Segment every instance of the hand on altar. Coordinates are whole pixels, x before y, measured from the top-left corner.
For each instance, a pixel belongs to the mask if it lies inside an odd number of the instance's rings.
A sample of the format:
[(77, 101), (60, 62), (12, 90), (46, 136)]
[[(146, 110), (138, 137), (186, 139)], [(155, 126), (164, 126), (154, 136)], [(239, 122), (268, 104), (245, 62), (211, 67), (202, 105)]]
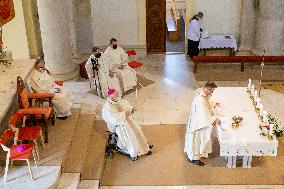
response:
[(213, 123), (214, 126), (218, 125), (222, 124), (221, 123), (220, 119), (216, 118)]
[(220, 102), (216, 102), (215, 107), (214, 105), (214, 109), (216, 107), (220, 107), (221, 106)]
[(134, 107), (132, 109), (132, 113), (135, 113), (133, 112), (138, 111), (138, 109)]

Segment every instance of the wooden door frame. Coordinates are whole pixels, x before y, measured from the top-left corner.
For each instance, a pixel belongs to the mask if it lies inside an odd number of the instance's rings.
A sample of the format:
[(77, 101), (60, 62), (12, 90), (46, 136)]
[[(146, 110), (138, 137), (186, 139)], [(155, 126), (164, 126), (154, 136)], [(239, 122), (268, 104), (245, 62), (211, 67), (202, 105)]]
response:
[(149, 41), (147, 29), (148, 25), (147, 18), (148, 20), (148, 15), (147, 17), (148, 12), (147, 12), (149, 4), (148, 6), (148, 0), (146, 0), (146, 43), (147, 53), (156, 54), (165, 54), (166, 52), (166, 26), (167, 28), (166, 23), (166, 0), (160, 0), (158, 1), (163, 1), (164, 3), (164, 7), (163, 5), (164, 9), (163, 11), (164, 13), (164, 21), (163, 19), (164, 25), (164, 38), (163, 43), (164, 43), (162, 51), (158, 51), (154, 52), (153, 51), (149, 51), (148, 44), (148, 39)]

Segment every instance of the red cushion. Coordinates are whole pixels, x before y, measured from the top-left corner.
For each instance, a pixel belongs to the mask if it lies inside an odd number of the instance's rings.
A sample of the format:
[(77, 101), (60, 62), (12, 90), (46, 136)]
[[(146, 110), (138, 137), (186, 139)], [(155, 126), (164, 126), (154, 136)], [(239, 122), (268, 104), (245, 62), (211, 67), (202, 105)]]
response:
[(59, 80), (53, 82), (59, 86), (63, 86), (63, 81)]
[(41, 128), (40, 126), (33, 126), (31, 127), (23, 127), (19, 129), (18, 141), (19, 140), (34, 140), (38, 138)]
[(136, 55), (136, 54), (135, 50), (130, 50), (128, 51), (127, 52), (128, 56), (132, 56)]
[(23, 160), (28, 159), (32, 156), (33, 144), (20, 144), (22, 145), (22, 149), (26, 149), (22, 152), (19, 152), (17, 149), (17, 147), (20, 145), (13, 145), (10, 150), (11, 150), (10, 160)]
[(144, 65), (141, 63), (136, 61), (132, 61), (128, 63), (129, 66), (134, 69), (137, 68), (141, 67)]

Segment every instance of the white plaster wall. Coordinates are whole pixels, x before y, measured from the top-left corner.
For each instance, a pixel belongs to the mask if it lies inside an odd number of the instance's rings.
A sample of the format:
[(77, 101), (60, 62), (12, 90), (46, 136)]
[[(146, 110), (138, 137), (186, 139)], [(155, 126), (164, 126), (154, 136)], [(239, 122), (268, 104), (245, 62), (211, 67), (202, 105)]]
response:
[(204, 29), (210, 33), (208, 34), (234, 34), (236, 38), (236, 40), (239, 32), (239, 30), (240, 10), (241, 2), (240, 0), (196, 0), (196, 2), (195, 9), (196, 13), (200, 11), (204, 13), (204, 17), (201, 23), (202, 23), (203, 30)]
[(108, 45), (110, 39), (113, 37), (117, 38), (119, 40), (119, 44), (124, 45), (139, 45), (138, 18), (138, 0), (91, 0), (92, 16), (93, 40), (93, 44), (97, 46), (101, 46)]
[(76, 33), (77, 45), (79, 53), (84, 53), (91, 52), (91, 48), (93, 47), (93, 33), (92, 28), (91, 9), (91, 5), (90, 0), (75, 0), (75, 4), (76, 8), (75, 12), (75, 23)]
[[(176, 8), (179, 9), (185, 9), (186, 0), (175, 0)], [(171, 7), (173, 0), (166, 0), (166, 7), (167, 9), (171, 9)]]
[(29, 58), (29, 52), (28, 43), (24, 18), (22, 3), (22, 1), (18, 0), (12, 2), (14, 2), (15, 16), (15, 18), (3, 26), (3, 38), (4, 46), (6, 46), (8, 50), (8, 51), (12, 51), (13, 59), (25, 59)]

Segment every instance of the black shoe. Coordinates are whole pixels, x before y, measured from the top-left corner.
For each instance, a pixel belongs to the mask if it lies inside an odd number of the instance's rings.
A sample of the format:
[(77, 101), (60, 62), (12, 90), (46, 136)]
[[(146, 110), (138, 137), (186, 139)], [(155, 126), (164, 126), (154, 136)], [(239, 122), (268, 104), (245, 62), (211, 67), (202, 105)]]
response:
[(67, 116), (63, 117), (56, 117), (61, 120), (66, 120), (67, 118)]
[(152, 151), (150, 150), (147, 152), (148, 153), (144, 155), (151, 155), (152, 153)]
[(149, 148), (152, 149), (153, 147), (152, 143), (151, 145), (150, 143)]
[(133, 161), (134, 161), (138, 160), (138, 156), (134, 157), (129, 156), (129, 158)]
[(193, 161), (189, 161), (192, 163), (199, 166), (204, 166), (205, 165), (202, 161), (198, 160), (191, 160)]

